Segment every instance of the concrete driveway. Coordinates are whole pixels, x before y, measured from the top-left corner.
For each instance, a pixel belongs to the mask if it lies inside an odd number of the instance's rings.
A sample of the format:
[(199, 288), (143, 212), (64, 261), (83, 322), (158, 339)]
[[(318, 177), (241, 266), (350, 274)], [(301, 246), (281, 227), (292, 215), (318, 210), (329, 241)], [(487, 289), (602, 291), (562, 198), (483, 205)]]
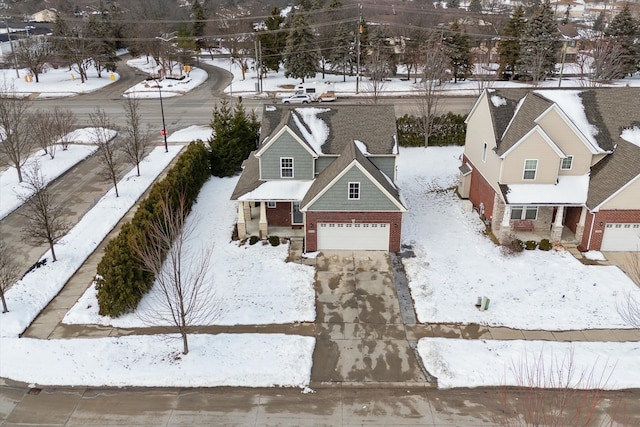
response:
[(355, 251), (323, 252), (317, 259), (315, 288), (316, 292), (316, 334), (317, 340), (311, 377), (312, 383), (338, 382), (343, 383), (411, 383), (415, 385), (426, 385), (428, 376), (424, 373), (414, 351), (415, 341), (408, 340), (396, 291), (392, 269), (387, 252)]

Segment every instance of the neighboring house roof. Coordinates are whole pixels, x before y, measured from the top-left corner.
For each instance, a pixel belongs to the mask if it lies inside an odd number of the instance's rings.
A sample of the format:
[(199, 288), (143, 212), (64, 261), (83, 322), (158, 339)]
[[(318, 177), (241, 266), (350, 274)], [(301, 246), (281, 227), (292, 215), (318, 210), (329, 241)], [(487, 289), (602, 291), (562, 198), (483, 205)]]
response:
[(320, 173), (311, 186), (303, 199), (301, 203), (301, 210), (305, 210), (311, 204), (324, 192), (331, 187), (332, 183), (338, 179), (341, 175), (352, 167), (361, 166), (373, 180), (402, 211), (406, 210), (397, 187), (392, 183), (391, 179), (379, 170), (361, 151), (354, 140), (347, 144), (339, 157)]
[[(593, 153), (603, 154), (603, 158), (591, 168), (586, 206), (595, 210), (605, 201), (631, 181), (640, 175), (640, 147), (623, 139), (621, 135), (624, 130), (636, 127), (640, 128), (640, 88), (635, 87), (627, 88), (602, 88), (582, 90), (539, 90), (535, 92), (508, 89), (488, 91), (488, 103), (497, 140), (496, 154), (500, 155), (504, 154), (537, 125), (535, 120), (551, 108), (559, 108), (572, 125), (594, 149)], [(502, 192), (510, 203), (523, 202), (521, 197), (515, 197), (514, 193), (507, 193), (506, 186)], [(551, 196), (546, 201), (552, 203)], [(541, 198), (540, 203), (546, 202)]]
[[(395, 116), (393, 105), (333, 105), (326, 107), (323, 103), (321, 107), (299, 107), (266, 105), (263, 114), (261, 133), (261, 144), (268, 138), (273, 135), (286, 125), (294, 132), (313, 147), (312, 141), (308, 141), (308, 134), (314, 134), (320, 121), (327, 125), (328, 132), (318, 154), (333, 155), (340, 154), (348, 143), (357, 139), (365, 143), (370, 155), (392, 154), (397, 152), (395, 137), (396, 133), (395, 122), (387, 119)], [(304, 111), (316, 113), (305, 115)]]

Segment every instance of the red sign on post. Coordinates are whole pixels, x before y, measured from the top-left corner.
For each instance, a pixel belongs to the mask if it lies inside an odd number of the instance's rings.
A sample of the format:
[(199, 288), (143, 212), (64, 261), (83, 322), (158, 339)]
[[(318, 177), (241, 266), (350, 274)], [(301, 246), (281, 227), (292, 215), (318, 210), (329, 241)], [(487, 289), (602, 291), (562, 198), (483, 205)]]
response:
[(168, 135), (167, 134), (167, 133), (166, 129), (162, 129), (161, 131), (161, 135), (164, 136)]

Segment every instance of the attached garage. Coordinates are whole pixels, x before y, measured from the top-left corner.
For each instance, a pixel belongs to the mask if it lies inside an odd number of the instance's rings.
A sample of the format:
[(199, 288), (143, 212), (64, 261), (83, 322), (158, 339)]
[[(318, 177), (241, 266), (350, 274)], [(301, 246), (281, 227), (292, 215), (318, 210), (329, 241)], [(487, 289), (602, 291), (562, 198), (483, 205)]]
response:
[(607, 223), (604, 230), (602, 243), (600, 251), (640, 251), (640, 224), (636, 223)]
[(389, 251), (390, 223), (318, 223), (317, 244), (317, 250), (374, 250)]

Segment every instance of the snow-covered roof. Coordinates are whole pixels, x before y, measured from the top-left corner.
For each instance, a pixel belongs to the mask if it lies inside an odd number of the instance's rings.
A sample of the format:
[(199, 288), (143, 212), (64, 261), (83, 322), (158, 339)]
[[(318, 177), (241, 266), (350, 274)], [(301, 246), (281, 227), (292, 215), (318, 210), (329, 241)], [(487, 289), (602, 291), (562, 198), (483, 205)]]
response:
[(322, 147), (325, 143), (329, 135), (329, 128), (325, 121), (318, 117), (318, 114), (324, 113), (331, 110), (327, 108), (299, 108), (295, 110), (300, 116), (293, 115), (293, 119), (297, 126), (298, 130), (317, 154), (322, 154)]
[(589, 180), (589, 173), (581, 176), (559, 176), (557, 184), (513, 184), (505, 185), (506, 189), (504, 193), (506, 199), (509, 204), (572, 204), (581, 205), (585, 203), (587, 199)]
[(491, 101), (495, 107), (499, 107), (507, 104), (506, 99), (502, 97), (496, 95), (492, 95), (490, 98)]
[(307, 192), (313, 181), (290, 180), (275, 180), (265, 182), (253, 190), (239, 197), (238, 200), (243, 201), (267, 200), (271, 201), (286, 200), (302, 200), (304, 196)]
[(620, 137), (625, 140), (635, 145), (640, 147), (640, 128), (634, 126), (633, 128), (624, 129), (621, 134)]

